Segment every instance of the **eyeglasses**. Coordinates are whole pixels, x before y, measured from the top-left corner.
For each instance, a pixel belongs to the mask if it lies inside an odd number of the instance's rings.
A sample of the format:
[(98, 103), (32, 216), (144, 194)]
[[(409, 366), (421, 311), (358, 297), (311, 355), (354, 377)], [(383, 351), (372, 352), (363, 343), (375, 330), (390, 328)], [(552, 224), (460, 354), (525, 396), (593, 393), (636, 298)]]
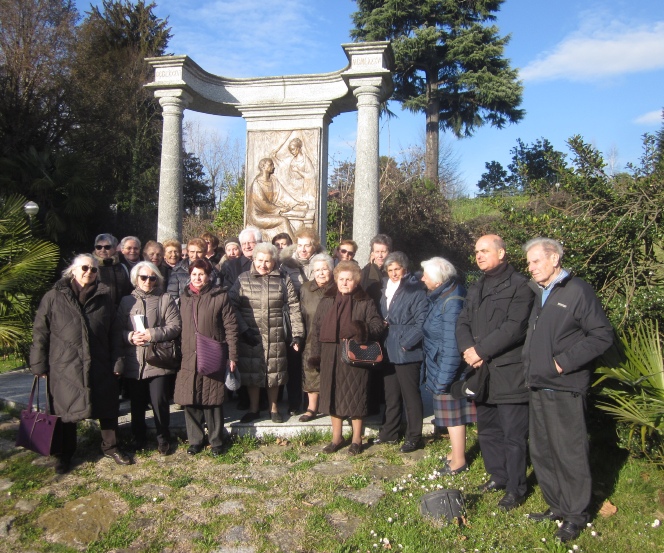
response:
[(83, 265), (82, 264), (81, 268), (84, 274), (85, 273), (89, 271), (94, 274), (95, 274), (98, 272), (98, 268), (93, 266)]
[(350, 257), (354, 257), (355, 253), (354, 251), (341, 248), (339, 250), (341, 254), (352, 256)]
[(254, 241), (249, 241), (251, 242), (243, 242), (242, 241), (241, 246), (246, 247), (244, 246), (255, 245), (258, 243)]
[(138, 275), (139, 278), (144, 282), (148, 280), (151, 282), (155, 282), (157, 280), (157, 276), (155, 275), (149, 275), (151, 276), (145, 275)]
[(98, 250), (108, 250), (112, 249), (112, 246), (110, 245), (95, 245), (95, 249)]

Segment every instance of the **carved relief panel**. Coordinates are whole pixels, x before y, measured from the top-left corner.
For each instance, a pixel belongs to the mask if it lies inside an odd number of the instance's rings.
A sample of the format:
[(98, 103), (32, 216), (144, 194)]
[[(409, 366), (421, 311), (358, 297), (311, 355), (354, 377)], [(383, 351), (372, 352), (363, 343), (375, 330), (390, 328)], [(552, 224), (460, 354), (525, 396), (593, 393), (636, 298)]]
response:
[(249, 131), (247, 141), (247, 179), (245, 201), (246, 224), (258, 227), (262, 231), (264, 240), (269, 242), (275, 235), (286, 232), (292, 237), (301, 226), (317, 228), (319, 213), (320, 147), (321, 129), (301, 129), (286, 131)]

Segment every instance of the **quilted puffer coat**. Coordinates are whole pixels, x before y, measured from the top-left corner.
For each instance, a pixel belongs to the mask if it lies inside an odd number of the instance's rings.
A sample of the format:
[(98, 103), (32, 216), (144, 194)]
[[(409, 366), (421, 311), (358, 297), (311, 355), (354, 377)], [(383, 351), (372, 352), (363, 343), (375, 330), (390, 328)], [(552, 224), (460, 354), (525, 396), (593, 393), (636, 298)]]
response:
[(180, 336), (182, 323), (179, 312), (174, 300), (169, 295), (157, 290), (148, 294), (137, 288), (132, 293), (121, 300), (114, 327), (113, 337), (115, 365), (115, 372), (127, 378), (136, 379), (142, 379), (176, 373), (176, 371), (152, 366), (145, 361), (149, 347), (138, 347), (129, 341), (129, 335), (136, 330), (134, 322), (134, 315), (143, 315), (144, 327), (150, 331), (151, 342), (155, 343), (173, 340)]
[(266, 387), (273, 387), (287, 383), (287, 346), (283, 321), (283, 305), (288, 304), (293, 338), (303, 338), (304, 332), (298, 297), (291, 279), (287, 276), (282, 276), (277, 268), (265, 275), (259, 274), (253, 265), (250, 270), (241, 274), (229, 293), (231, 301), (236, 310), (240, 335), (246, 332), (260, 342), (254, 346), (241, 339), (239, 343), (239, 369), (243, 385)]
[(118, 383), (113, 371), (111, 360), (111, 331), (116, 310), (108, 287), (99, 281), (96, 291), (82, 306), (71, 288), (69, 279), (61, 279), (42, 297), (33, 326), (33, 342), (30, 353), (30, 363), (33, 374), (38, 375), (49, 374), (50, 393), (53, 397), (53, 411), (65, 422), (75, 422), (89, 418), (112, 418), (118, 416)]
[(196, 333), (193, 312), (196, 312), (199, 333), (228, 345), (228, 360), (238, 361), (237, 340), (237, 320), (226, 291), (217, 286), (209, 285), (201, 289), (200, 294), (193, 294), (187, 287), (180, 297), (180, 312), (182, 320), (182, 352), (183, 356), (181, 368), (177, 375), (174, 399), (175, 403), (182, 405), (206, 406), (211, 407), (223, 404), (225, 371), (209, 376), (200, 375), (196, 370)]
[[(320, 363), (320, 399), (319, 410), (324, 413), (341, 417), (365, 417), (368, 413), (368, 391), (370, 370), (347, 365), (342, 360), (340, 343), (319, 342), (321, 324), (327, 312), (333, 307), (338, 289), (334, 284), (325, 290), (316, 312), (313, 324), (309, 365), (313, 365), (317, 359)], [(360, 334), (352, 337), (361, 343), (379, 339), (383, 331), (384, 325), (372, 299), (359, 285), (352, 293), (351, 323), (364, 331)]]

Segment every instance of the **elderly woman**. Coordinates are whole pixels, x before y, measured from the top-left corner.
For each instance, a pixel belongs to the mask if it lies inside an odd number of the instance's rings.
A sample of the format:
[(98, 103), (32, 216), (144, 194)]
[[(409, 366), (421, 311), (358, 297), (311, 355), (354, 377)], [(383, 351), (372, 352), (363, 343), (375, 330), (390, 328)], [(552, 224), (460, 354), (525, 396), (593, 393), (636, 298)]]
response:
[(455, 330), (458, 316), (462, 309), (466, 292), (465, 288), (455, 280), (456, 270), (450, 262), (440, 257), (435, 257), (422, 263), (423, 273), (422, 279), (428, 291), (428, 309), (423, 328), (424, 339), (423, 346), (425, 357), (423, 364), (426, 386), (433, 394), (434, 408), (434, 424), (438, 427), (447, 426), (452, 450), (445, 465), (441, 470), (442, 474), (453, 475), (468, 469), (465, 458), (466, 424), (476, 422), (476, 413), (475, 404), (466, 398), (456, 399), (449, 394), (451, 385), (462, 377), (463, 365), (457, 345)]
[(302, 358), (303, 375), (302, 388), (308, 396), (308, 406), (305, 413), (299, 418), (299, 422), (308, 422), (316, 418), (318, 411), (318, 406), (320, 386), (320, 373), (317, 367), (309, 367), (308, 360), (312, 347), (312, 327), (315, 314), (323, 294), (332, 284), (333, 260), (331, 256), (322, 253), (313, 256), (310, 261), (313, 279), (303, 284), (300, 291), (300, 305), (307, 338)]
[(93, 255), (98, 262), (99, 274), (98, 279), (108, 287), (114, 304), (118, 306), (121, 299), (126, 295), (130, 294), (132, 289), (127, 268), (121, 262), (120, 252), (118, 252), (118, 242), (117, 238), (110, 234), (99, 234), (95, 240), (95, 250)]
[(189, 444), (187, 454), (196, 455), (203, 450), (205, 437), (204, 424), (207, 425), (208, 437), (212, 455), (217, 456), (223, 453), (223, 410), (225, 379), (225, 367), (221, 367), (220, 371), (207, 375), (200, 374), (197, 365), (197, 333), (221, 343), (228, 354), (230, 371), (235, 371), (238, 359), (237, 344), (237, 320), (225, 289), (217, 286), (211, 281), (212, 265), (205, 259), (195, 259), (188, 264), (190, 281), (180, 298), (180, 311), (182, 319), (182, 365), (177, 375), (174, 400), (178, 404), (184, 406), (186, 431)]
[(395, 250), (387, 256), (384, 263), (388, 277), (383, 286), (380, 304), (381, 313), (387, 330), (384, 344), (387, 356), (383, 377), (386, 403), (384, 419), (378, 438), (374, 443), (397, 443), (402, 415), (402, 403), (405, 404), (407, 424), (405, 438), (400, 452), (409, 453), (422, 447), (422, 431), (423, 409), (420, 388), (420, 369), (423, 358), (422, 343), (422, 327), (426, 316), (427, 306), (426, 294), (420, 282), (410, 279), (408, 275), (409, 261), (404, 253)]
[(180, 336), (181, 328), (180, 314), (173, 299), (163, 292), (163, 278), (153, 262), (142, 261), (136, 264), (130, 274), (131, 281), (135, 288), (131, 295), (125, 296), (120, 302), (114, 328), (115, 362), (115, 372), (123, 376), (128, 387), (131, 406), (131, 427), (135, 450), (145, 449), (147, 432), (145, 417), (148, 398), (153, 408), (158, 450), (161, 455), (168, 455), (170, 448), (170, 432), (169, 428), (170, 414), (169, 402), (173, 383), (178, 367), (166, 369), (150, 365), (146, 360), (150, 351), (150, 344), (174, 340)]
[[(168, 265), (172, 271), (178, 263), (182, 260), (182, 244), (178, 240), (174, 239), (170, 239), (163, 242), (164, 251), (164, 262)], [(166, 278), (163, 274), (164, 278)]]
[(287, 304), (293, 337), (291, 345), (298, 352), (303, 343), (303, 328), (298, 297), (292, 282), (288, 276), (282, 276), (275, 267), (278, 254), (276, 247), (269, 243), (258, 243), (253, 250), (253, 261), (250, 270), (241, 274), (229, 292), (233, 304), (238, 315), (238, 324), (241, 337), (239, 348), (239, 365), (242, 384), (247, 386), (249, 397), (249, 412), (242, 417), (241, 422), (246, 423), (254, 421), (260, 417), (259, 406), (259, 388), (266, 388), (272, 421), (279, 424), (284, 420), (277, 407), (278, 387), (286, 383), (288, 377), (286, 352), (287, 346), (284, 323), (284, 308)]
[(146, 261), (149, 261), (154, 264), (163, 278), (162, 286), (163, 290), (167, 287), (164, 285), (168, 283), (172, 268), (166, 263), (164, 258), (165, 254), (165, 248), (161, 243), (150, 239), (145, 245), (143, 251), (143, 256)]
[(362, 343), (379, 338), (383, 330), (383, 323), (372, 300), (360, 286), (361, 272), (357, 263), (344, 261), (338, 264), (333, 273), (336, 285), (328, 287), (324, 292), (316, 312), (312, 328), (311, 351), (308, 362), (310, 367), (320, 367), (320, 411), (330, 414), (332, 423), (332, 441), (323, 449), (323, 453), (334, 453), (343, 446), (342, 426), (344, 419), (350, 417), (352, 428), (352, 442), (347, 453), (357, 456), (362, 450), (363, 419), (368, 413), (368, 396), (369, 370), (348, 365), (342, 361), (341, 346), (343, 339), (350, 338)]
[(117, 435), (119, 401), (117, 380), (111, 361), (111, 332), (116, 309), (107, 286), (98, 281), (98, 263), (91, 254), (80, 254), (62, 274), (62, 278), (45, 294), (40, 303), (33, 326), (33, 342), (30, 353), (30, 366), (34, 375), (49, 376), (49, 392), (52, 396), (54, 414), (61, 417), (63, 432), (62, 453), (58, 456), (55, 471), (60, 474), (68, 472), (77, 446), (76, 422), (90, 418), (98, 418), (101, 430), (103, 455), (122, 465), (132, 464), (132, 460), (117, 447)]

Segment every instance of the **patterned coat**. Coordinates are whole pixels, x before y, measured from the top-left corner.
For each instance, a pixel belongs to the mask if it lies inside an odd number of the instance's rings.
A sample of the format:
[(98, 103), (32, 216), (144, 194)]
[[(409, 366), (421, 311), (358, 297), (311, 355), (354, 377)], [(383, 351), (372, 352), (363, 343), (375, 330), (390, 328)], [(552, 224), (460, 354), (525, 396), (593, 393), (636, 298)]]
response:
[(287, 346), (283, 318), (283, 308), (287, 303), (293, 337), (303, 337), (304, 333), (298, 297), (292, 282), (288, 276), (282, 276), (277, 268), (266, 275), (260, 275), (252, 265), (250, 270), (241, 274), (229, 292), (230, 299), (236, 311), (240, 334), (250, 334), (260, 339), (258, 345), (251, 345), (244, 340), (239, 341), (239, 369), (243, 385), (266, 387), (273, 387), (287, 383)]
[(237, 323), (234, 311), (224, 290), (218, 286), (208, 285), (198, 294), (194, 294), (186, 287), (180, 298), (180, 311), (182, 319), (182, 364), (177, 376), (174, 398), (175, 403), (182, 405), (204, 406), (211, 407), (223, 404), (225, 375), (223, 370), (217, 374), (209, 376), (200, 375), (196, 370), (196, 333), (193, 314), (195, 309), (197, 316), (199, 333), (228, 345), (228, 359), (238, 361), (237, 344)]
[[(336, 284), (326, 289), (316, 312), (312, 328), (311, 349), (309, 364), (314, 365), (317, 360), (320, 366), (320, 398), (319, 411), (335, 416), (360, 418), (368, 415), (368, 389), (370, 370), (351, 366), (344, 363), (341, 357), (341, 346), (337, 343), (320, 343), (319, 338), (321, 323), (328, 311), (333, 307), (337, 291)], [(384, 326), (371, 297), (358, 285), (352, 293), (351, 321), (365, 331), (363, 336), (353, 337), (358, 341), (363, 342), (380, 339)]]

